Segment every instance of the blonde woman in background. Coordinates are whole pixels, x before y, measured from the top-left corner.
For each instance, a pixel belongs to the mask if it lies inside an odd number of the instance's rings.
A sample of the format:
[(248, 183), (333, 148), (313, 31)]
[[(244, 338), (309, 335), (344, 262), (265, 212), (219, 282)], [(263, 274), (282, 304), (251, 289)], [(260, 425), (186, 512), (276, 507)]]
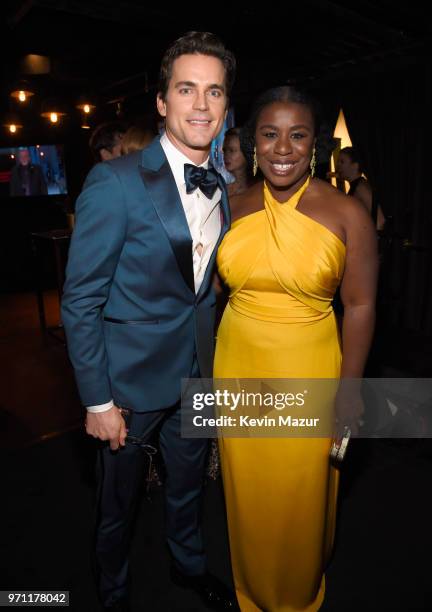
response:
[(155, 135), (150, 128), (138, 125), (131, 125), (122, 138), (122, 154), (125, 155), (144, 148), (150, 144)]

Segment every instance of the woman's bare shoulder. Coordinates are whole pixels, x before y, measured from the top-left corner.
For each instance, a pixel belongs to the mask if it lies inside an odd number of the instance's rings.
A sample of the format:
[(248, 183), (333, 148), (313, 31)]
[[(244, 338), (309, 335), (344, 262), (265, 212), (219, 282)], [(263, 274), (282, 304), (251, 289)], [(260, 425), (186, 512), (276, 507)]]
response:
[(314, 208), (317, 210), (322, 209), (323, 218), (332, 219), (346, 236), (354, 232), (361, 231), (367, 228), (368, 232), (373, 225), (369, 213), (363, 204), (356, 198), (343, 193), (328, 183), (315, 178), (311, 184), (310, 197), (315, 199)]
[(370, 185), (368, 181), (366, 179), (362, 178), (363, 179), (359, 182), (355, 191), (355, 196), (369, 195), (372, 194), (372, 190)]
[(320, 179), (314, 179), (311, 185), (311, 195), (319, 199), (329, 207), (339, 211), (344, 215), (355, 215), (357, 211), (364, 212), (364, 207), (354, 198), (343, 193), (335, 187), (327, 182)]

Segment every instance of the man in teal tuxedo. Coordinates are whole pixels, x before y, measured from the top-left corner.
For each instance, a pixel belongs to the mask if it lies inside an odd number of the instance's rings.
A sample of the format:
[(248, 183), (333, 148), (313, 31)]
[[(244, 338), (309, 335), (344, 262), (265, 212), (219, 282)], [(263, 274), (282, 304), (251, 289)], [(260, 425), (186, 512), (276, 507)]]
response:
[[(128, 549), (131, 518), (143, 462), (141, 448), (126, 441), (127, 434), (144, 442), (158, 426), (160, 446), (167, 470), (166, 489), (167, 540), (172, 559), (171, 576), (176, 583), (197, 590), (206, 604), (216, 609), (235, 609), (235, 597), (207, 571), (200, 526), (199, 509), (207, 440), (180, 437), (180, 401), (182, 377), (212, 377), (215, 299), (211, 283), (217, 247), (229, 227), (230, 216), (225, 183), (208, 164), (211, 141), (222, 129), (235, 70), (235, 58), (213, 34), (192, 31), (174, 43), (162, 59), (157, 107), (165, 122), (165, 132), (143, 151), (96, 165), (89, 175), (76, 206), (76, 223), (71, 243), (62, 306), (62, 317), (81, 399), (87, 410), (86, 433), (106, 442), (100, 457), (98, 521), (96, 539), (99, 591), (106, 610), (128, 610), (129, 584)], [(120, 408), (127, 408), (132, 414), (128, 433)]]

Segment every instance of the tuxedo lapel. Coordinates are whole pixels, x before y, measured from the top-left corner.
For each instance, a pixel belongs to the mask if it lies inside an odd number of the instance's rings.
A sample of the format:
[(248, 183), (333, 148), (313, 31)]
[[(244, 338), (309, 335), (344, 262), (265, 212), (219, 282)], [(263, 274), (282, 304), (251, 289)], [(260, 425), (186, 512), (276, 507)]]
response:
[(218, 179), (220, 189), (222, 193), (221, 200), (221, 210), (223, 217), (222, 227), (220, 239), (221, 240), (226, 232), (227, 232), (231, 224), (231, 215), (228, 197), (225, 181), (223, 179), (219, 174)]
[(170, 167), (159, 141), (157, 137), (149, 147), (143, 151), (142, 164), (140, 168), (140, 173), (145, 186), (150, 195), (155, 210), (166, 233), (172, 248), (180, 270), (185, 281), (189, 288), (194, 292), (194, 279), (192, 253), (192, 239), (179, 193)]

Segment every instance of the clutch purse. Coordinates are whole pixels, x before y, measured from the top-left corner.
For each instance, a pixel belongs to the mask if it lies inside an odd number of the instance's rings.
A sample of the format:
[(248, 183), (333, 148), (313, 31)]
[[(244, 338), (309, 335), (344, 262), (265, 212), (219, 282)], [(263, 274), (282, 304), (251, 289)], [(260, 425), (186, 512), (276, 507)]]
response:
[(330, 452), (330, 457), (338, 463), (342, 462), (345, 456), (351, 434), (350, 428), (346, 426), (344, 429), (343, 437), (341, 438), (340, 442), (333, 440)]

